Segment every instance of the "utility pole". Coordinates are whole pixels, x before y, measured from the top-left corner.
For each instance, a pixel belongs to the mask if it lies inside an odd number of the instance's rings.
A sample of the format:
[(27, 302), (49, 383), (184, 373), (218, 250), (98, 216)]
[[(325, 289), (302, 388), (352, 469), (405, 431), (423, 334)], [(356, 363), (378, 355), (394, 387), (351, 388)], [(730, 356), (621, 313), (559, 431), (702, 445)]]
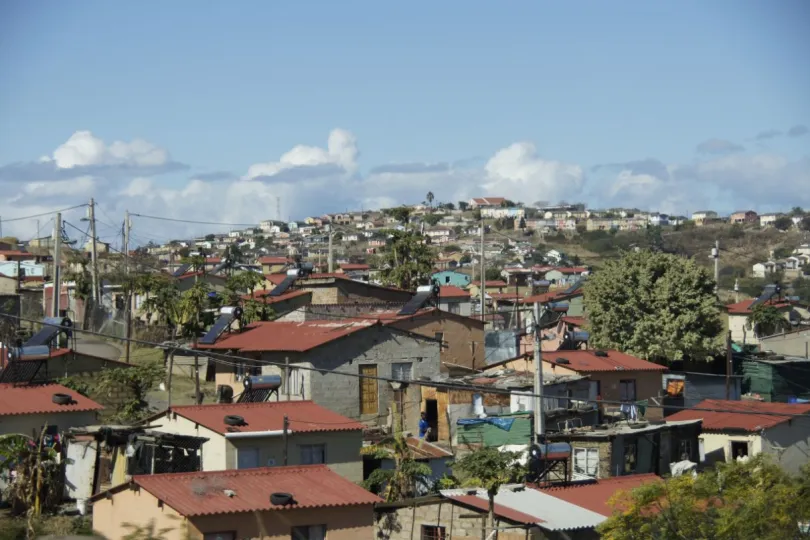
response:
[(725, 383), (726, 389), (726, 400), (731, 400), (731, 378), (733, 367), (732, 342), (731, 335), (731, 331), (729, 330), (726, 337), (726, 345), (727, 349), (726, 356), (726, 379)]
[(59, 317), (60, 310), (61, 288), (61, 253), (62, 231), (62, 222), (61, 213), (57, 212), (55, 218), (53, 233), (54, 248), (53, 255), (53, 283), (52, 306), (52, 317)]
[(127, 280), (127, 290), (125, 312), (125, 362), (130, 364), (131, 315), (132, 293), (132, 284), (129, 278), (129, 248), (130, 230), (131, 224), (128, 209), (125, 214), (123, 242), (125, 279)]
[(719, 291), (719, 251), (720, 247), (719, 240), (715, 240), (715, 247), (712, 249), (711, 256), (714, 260), (714, 265), (715, 295), (717, 295)]
[(541, 307), (539, 303), (535, 301), (534, 306), (534, 395), (534, 429), (536, 442), (543, 442), (545, 437), (545, 422), (543, 406), (543, 381), (542, 360), (540, 327)]
[(485, 238), (484, 229), (484, 220), (482, 216), (480, 226), (480, 239), (481, 243), (480, 256), (480, 281), (481, 285), (480, 290), (480, 304), (481, 320), (484, 321), (485, 311), (486, 278), (485, 271), (484, 236)]
[(328, 272), (333, 274), (334, 270), (333, 245), (333, 239), (334, 231), (331, 225), (328, 234)]
[(0, 237), (4, 236), (2, 234), (2, 216), (0, 216)]
[(289, 423), (288, 416), (284, 414), (283, 423), (283, 465), (287, 467), (288, 461), (288, 433)]
[(93, 197), (92, 199), (91, 197), (89, 207), (89, 216), (91, 235), (91, 265), (92, 287), (92, 297), (94, 301), (94, 306), (97, 310), (101, 303), (101, 298), (98, 279), (97, 245), (96, 223), (94, 208), (95, 206)]

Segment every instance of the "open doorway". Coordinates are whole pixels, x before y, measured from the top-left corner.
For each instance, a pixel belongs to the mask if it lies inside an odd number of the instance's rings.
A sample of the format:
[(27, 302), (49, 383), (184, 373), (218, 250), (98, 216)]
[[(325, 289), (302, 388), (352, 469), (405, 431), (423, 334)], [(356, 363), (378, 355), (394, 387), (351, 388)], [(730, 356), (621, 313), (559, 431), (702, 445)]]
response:
[(747, 461), (749, 457), (749, 449), (747, 441), (731, 441), (731, 459), (739, 461)]
[(438, 422), (439, 418), (438, 413), (438, 407), (437, 400), (433, 399), (427, 399), (425, 407), (426, 419), (430, 427), (430, 431), (426, 437), (429, 442), (433, 442), (437, 440), (438, 436)]

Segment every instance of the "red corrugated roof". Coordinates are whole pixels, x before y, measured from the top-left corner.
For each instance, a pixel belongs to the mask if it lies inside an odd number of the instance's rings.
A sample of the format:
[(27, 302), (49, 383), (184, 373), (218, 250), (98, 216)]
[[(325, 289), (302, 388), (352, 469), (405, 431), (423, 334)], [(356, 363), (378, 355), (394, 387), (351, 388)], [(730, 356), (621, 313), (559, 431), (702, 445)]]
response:
[[(530, 524), (540, 524), (545, 522), (543, 520), (497, 503), (494, 506), (494, 512), (497, 517), (517, 523)], [(450, 499), (484, 512), (488, 512), (488, 501), (475, 495), (456, 495), (447, 497)]]
[(633, 489), (652, 482), (663, 481), (656, 474), (637, 474), (603, 479), (592, 483), (554, 487), (535, 488), (557, 498), (607, 517), (611, 516), (616, 511), (608, 503), (611, 497), (619, 491), (629, 491)]
[(565, 316), (561, 319), (567, 323), (576, 326), (583, 326), (587, 322), (584, 317), (570, 316)]
[(500, 197), (484, 197), (482, 198), (472, 198), (476, 205), (499, 205), (507, 199)]
[(371, 267), (367, 264), (342, 264), (338, 266), (340, 267), (339, 268), (345, 271), (347, 270), (351, 271), (352, 270), (369, 270), (370, 268)]
[[(488, 287), (506, 287), (507, 283), (501, 280), (487, 280), (485, 286)], [(476, 281), (472, 281), (470, 285), (480, 286), (480, 280)]]
[[(749, 299), (740, 302), (726, 305), (726, 308), (730, 314), (748, 314), (752, 313), (751, 306), (756, 299)], [(774, 307), (780, 309), (791, 307), (791, 303), (787, 301), (771, 300), (763, 303), (763, 305)]]
[(34, 258), (37, 256), (31, 253), (18, 250), (4, 250), (0, 252), (0, 256), (31, 256), (29, 257)]
[[(666, 418), (673, 421), (702, 419), (702, 429), (715, 431), (732, 430), (741, 430), (753, 432), (772, 427), (791, 420), (791, 416), (780, 416), (782, 415), (810, 414), (810, 404), (796, 404), (747, 401), (705, 400), (694, 406), (700, 409), (712, 409), (737, 412), (716, 412), (686, 409), (680, 411)], [(750, 413), (767, 413), (765, 414), (748, 414)]]
[(290, 262), (288, 258), (284, 257), (267, 256), (259, 258), (258, 262), (261, 264), (275, 265), (276, 264), (286, 264)]
[[(14, 386), (3, 382), (0, 386), (0, 415), (47, 414), (52, 414), (70, 412), (80, 412), (102, 410), (103, 406), (73, 390), (57, 384), (21, 386)], [(52, 398), (55, 393), (68, 394), (73, 398), (73, 403), (66, 405), (60, 405), (53, 403)]]
[[(181, 416), (221, 434), (234, 431), (243, 432), (250, 432), (283, 430), (283, 419), (286, 414), (289, 421), (289, 429), (294, 432), (350, 431), (364, 429), (362, 424), (309, 401), (280, 401), (276, 402), (216, 404), (193, 406), (175, 406), (170, 410)], [(223, 419), (227, 415), (243, 416), (246, 425), (233, 427), (225, 424)]]
[(580, 274), (588, 271), (587, 267), (560, 267), (556, 269), (563, 274)]
[[(666, 371), (667, 367), (657, 364), (614, 350), (604, 351), (608, 356), (597, 356), (595, 350), (577, 350), (571, 351), (559, 350), (551, 352), (544, 353), (542, 361), (580, 372), (617, 371), (623, 370), (632, 371)], [(556, 358), (565, 358), (569, 363), (563, 364), (556, 362)]]
[[(289, 291), (277, 296), (268, 296), (272, 290), (263, 289), (261, 290), (254, 291), (253, 298), (260, 300), (262, 304), (270, 305), (276, 303), (292, 299), (297, 297), (311, 294), (311, 291), (301, 290)], [(242, 295), (243, 300), (251, 299), (251, 295)]]
[(439, 298), (455, 298), (470, 297), (470, 293), (458, 287), (451, 285), (440, 286)]
[(492, 298), (498, 300), (517, 300), (522, 297), (517, 293), (511, 292), (505, 292), (503, 293), (486, 293)]
[[(184, 516), (193, 516), (293, 509), (309, 509), (363, 505), (371, 505), (382, 502), (380, 498), (333, 472), (324, 464), (302, 466), (254, 468), (250, 469), (133, 476), (133, 482)], [(279, 493), (291, 493), (296, 503), (289, 507), (272, 506), (269, 495)], [(231, 490), (235, 493), (232, 498), (225, 494), (225, 490)]]
[(250, 325), (240, 333), (227, 334), (212, 345), (199, 345), (199, 349), (233, 349), (245, 352), (286, 351), (303, 352), (370, 327), (379, 323), (375, 321), (356, 319), (312, 321), (302, 322), (258, 322)]
[(542, 304), (547, 303), (553, 301), (556, 297), (560, 295), (560, 291), (552, 291), (550, 292), (542, 293), (537, 295), (529, 296), (523, 298), (519, 303), (527, 304), (531, 304), (538, 303)]

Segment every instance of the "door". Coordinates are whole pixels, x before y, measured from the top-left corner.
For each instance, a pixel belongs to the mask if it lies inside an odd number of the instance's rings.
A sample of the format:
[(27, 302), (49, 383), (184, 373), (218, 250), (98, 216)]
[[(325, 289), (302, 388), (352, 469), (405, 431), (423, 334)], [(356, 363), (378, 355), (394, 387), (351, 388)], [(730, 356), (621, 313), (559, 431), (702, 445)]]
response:
[(377, 365), (360, 365), (359, 368), (360, 375), (366, 377), (372, 378), (360, 378), (360, 414), (378, 414), (378, 396)]
[(438, 432), (438, 425), (439, 421), (437, 400), (433, 399), (427, 399), (425, 407), (426, 419), (429, 425), (430, 429), (427, 439), (430, 442), (434, 442), (437, 440)]
[(239, 448), (237, 451), (237, 469), (255, 468), (259, 466), (259, 448)]

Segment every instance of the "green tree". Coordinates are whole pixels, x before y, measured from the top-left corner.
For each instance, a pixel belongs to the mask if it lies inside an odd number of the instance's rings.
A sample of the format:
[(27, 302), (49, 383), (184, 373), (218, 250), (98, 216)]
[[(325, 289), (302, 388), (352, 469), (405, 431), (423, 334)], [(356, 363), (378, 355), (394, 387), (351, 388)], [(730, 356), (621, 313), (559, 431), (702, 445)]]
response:
[(799, 224), (800, 229), (804, 231), (810, 231), (810, 216), (805, 216), (801, 221)]
[(427, 200), (429, 206), (432, 208), (432, 204), (435, 197), (431, 190), (429, 191), (426, 196), (426, 200)]
[(780, 311), (774, 306), (763, 304), (758, 304), (753, 309), (747, 320), (748, 327), (754, 330), (755, 334), (759, 337), (764, 337), (772, 335), (782, 331), (790, 329), (790, 323)]
[(431, 226), (434, 226), (441, 221), (442, 217), (441, 215), (437, 214), (430, 214), (426, 215), (422, 218), (424, 222)]
[(485, 279), (488, 281), (492, 281), (503, 280), (501, 273), (501, 268), (485, 268)]
[(718, 346), (717, 337), (722, 329), (721, 321), (714, 291), (714, 282), (707, 270), (697, 265), (694, 261), (672, 255), (643, 250), (626, 253), (620, 260), (606, 261), (601, 271), (591, 276), (586, 284), (584, 302), (589, 315), (592, 345), (596, 347), (613, 348), (661, 363), (685, 358), (706, 359)]
[(628, 493), (619, 493), (611, 500), (617, 511), (606, 521), (599, 526), (597, 531), (604, 540), (633, 540), (641, 538), (727, 540), (774, 540), (807, 538), (807, 534), (800, 531), (800, 524), (810, 521), (810, 469), (805, 468), (799, 477), (791, 477), (760, 454), (746, 463), (723, 463), (696, 476), (686, 475), (647, 484)]
[(515, 452), (505, 452), (493, 447), (482, 447), (453, 462), (453, 470), (460, 478), (463, 474), (462, 484), (468, 487), (480, 487), (486, 490), (488, 498), (488, 527), (490, 531), (495, 531), (494, 539), (497, 540), (494, 515), (495, 497), (502, 485), (510, 483), (524, 482), (527, 470), (518, 462), (519, 454)]
[(226, 280), (226, 290), (227, 300), (229, 304), (234, 305), (238, 303), (241, 297), (246, 294), (252, 296), (258, 286), (264, 283), (265, 279), (263, 275), (257, 272), (247, 271), (232, 275)]
[(462, 211), (467, 211), (469, 207), (469, 203), (464, 201), (460, 201), (457, 203), (457, 207)]
[(148, 403), (147, 396), (166, 376), (166, 371), (161, 361), (127, 367), (101, 370), (96, 377), (96, 389), (103, 394), (111, 394), (120, 392), (122, 388), (126, 389), (129, 399), (121, 403), (117, 408), (112, 418), (115, 421), (126, 423), (138, 422), (153, 412)]
[(805, 212), (803, 208), (799, 206), (796, 206), (791, 209), (790, 215), (793, 216), (804, 216)]
[(448, 202), (443, 204), (443, 208), (447, 210), (451, 211), (455, 210), (455, 207), (454, 203), (450, 202)]
[(381, 272), (381, 277), (384, 284), (394, 286), (411, 291), (421, 284), (425, 284), (433, 269), (436, 258), (435, 253), (429, 246), (424, 243), (424, 237), (409, 231), (394, 231), (387, 232), (391, 237), (385, 251), (380, 255), (384, 266)]
[(215, 240), (215, 238), (216, 238), (214, 234), (206, 234), (204, 238), (205, 240), (210, 242)]
[(516, 206), (515, 202), (512, 201), (508, 199), (503, 200), (500, 205), (503, 208), (511, 208)]
[(789, 230), (793, 225), (792, 219), (788, 216), (779, 216), (774, 222), (774, 227), (780, 230), (785, 231)]
[(391, 209), (390, 210), (390, 215), (399, 222), (404, 225), (407, 225), (410, 219), (411, 209), (405, 206), (401, 206)]

